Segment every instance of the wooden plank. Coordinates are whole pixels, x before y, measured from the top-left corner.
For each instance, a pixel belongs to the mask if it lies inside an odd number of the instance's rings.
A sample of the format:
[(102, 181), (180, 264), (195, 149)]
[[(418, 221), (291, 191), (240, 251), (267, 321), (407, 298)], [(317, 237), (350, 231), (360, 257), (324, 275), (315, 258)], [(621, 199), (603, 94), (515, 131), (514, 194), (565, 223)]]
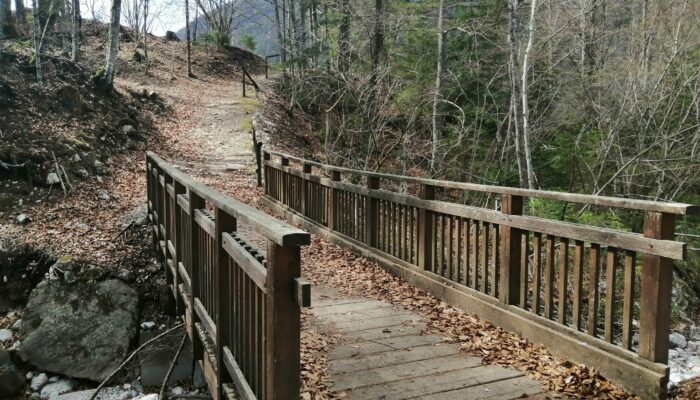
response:
[(182, 281), (182, 282), (190, 293), (192, 289), (191, 280), (186, 270), (184, 265), (182, 263), (178, 263), (178, 271)]
[(331, 390), (336, 391), (359, 388), (379, 384), (386, 384), (392, 382), (428, 375), (436, 375), (441, 373), (475, 367), (481, 363), (477, 357), (466, 358), (460, 355), (411, 362), (403, 364), (400, 370), (394, 366), (390, 366), (340, 375), (335, 377), (335, 380)]
[(565, 238), (561, 238), (559, 245), (558, 274), (557, 280), (558, 282), (558, 302), (557, 321), (561, 324), (566, 324), (568, 308), (568, 292), (567, 288), (569, 277), (568, 269), (569, 259), (569, 240)]
[[(424, 270), (432, 270), (433, 266), (433, 245), (434, 239), (433, 235), (434, 217), (433, 213), (423, 208), (418, 208), (418, 266)], [(435, 198), (435, 187), (431, 186), (421, 186), (421, 198), (427, 200), (431, 200)], [(386, 225), (386, 219), (383, 224)]]
[(330, 365), (330, 372), (335, 375), (336, 374), (348, 373), (390, 366), (395, 366), (410, 362), (431, 359), (460, 354), (460, 349), (458, 345), (444, 344), (435, 346), (431, 345), (408, 348), (376, 354), (372, 354), (359, 357), (346, 358), (337, 360), (331, 360)]
[(533, 256), (533, 285), (531, 298), (532, 304), (532, 313), (539, 315), (541, 281), (541, 262), (542, 240), (542, 235), (536, 232), (534, 235)]
[(606, 341), (612, 343), (614, 334), (615, 304), (615, 300), (617, 265), (617, 249), (613, 248), (607, 248), (606, 273), (606, 285), (605, 308), (604, 337)]
[(244, 400), (256, 400), (257, 398), (251, 388), (229, 348), (225, 346), (223, 349), (223, 357), (224, 363), (236, 387), (238, 396)]
[[(444, 181), (424, 178), (420, 178), (356, 170), (331, 166), (299, 158), (276, 152), (271, 153), (312, 165), (322, 169), (359, 175), (376, 177), (380, 179), (391, 180), (409, 183), (431, 185), (431, 186), (491, 193), (512, 195), (533, 198), (541, 198), (561, 201), (620, 208), (626, 208), (644, 211), (662, 212), (681, 215), (687, 215), (700, 213), (700, 207), (696, 205), (622, 198), (539, 190), (535, 190), (498, 186), (493, 186), (461, 182)], [(266, 165), (275, 165), (277, 164), (267, 160)]]
[(489, 248), (490, 226), (488, 222), (484, 222), (481, 231), (482, 231), (481, 236), (482, 240), (480, 244), (482, 250), (481, 252), (482, 256), (481, 265), (481, 290), (483, 293), (487, 293), (489, 282)]
[(303, 278), (294, 278), (294, 298), (298, 306), (304, 308), (311, 306), (311, 283)]
[(583, 293), (582, 289), (583, 287), (583, 275), (584, 253), (584, 243), (576, 240), (573, 269), (573, 282), (572, 325), (575, 330), (580, 330), (581, 326), (581, 315), (582, 309), (581, 305)]
[(419, 322), (412, 322), (409, 324), (401, 324), (385, 327), (381, 327), (352, 332), (344, 332), (343, 339), (346, 343), (360, 342), (393, 337), (397, 337), (421, 334), (426, 326), (425, 322)]
[(222, 246), (225, 251), (247, 275), (263, 292), (266, 292), (266, 279), (268, 272), (259, 261), (246, 250), (234, 237), (227, 233), (225, 233), (221, 236), (223, 237)]
[(223, 233), (235, 231), (237, 227), (236, 219), (217, 207), (214, 211), (215, 225), (213, 260), (213, 277), (215, 281), (212, 286), (215, 306), (216, 340), (216, 356), (217, 362), (216, 366), (219, 396), (224, 399), (223, 384), (230, 382), (233, 376), (224, 373), (224, 346), (228, 346), (231, 335), (231, 300), (233, 295), (229, 284), (231, 271), (229, 267), (229, 258), (223, 247)]
[(479, 276), (478, 278), (479, 268), (479, 238), (480, 222), (472, 220), (471, 229), (472, 229), (471, 236), (472, 252), (471, 269), (472, 278), (470, 287), (478, 291)]
[(529, 232), (522, 232), (521, 237), (520, 269), (520, 288), (519, 304), (522, 309), (527, 309), (527, 301), (529, 277)]
[(385, 352), (424, 346), (438, 347), (444, 344), (443, 337), (435, 335), (410, 335), (408, 336), (394, 337), (378, 339), (365, 342), (359, 342), (343, 345), (336, 346), (330, 353), (331, 360), (340, 360), (350, 358), (357, 359), (364, 356)]
[[(409, 398), (420, 398), (427, 395), (461, 389), (500, 381), (523, 375), (518, 371), (491, 365), (482, 365), (471, 368), (461, 369), (433, 375), (427, 375), (385, 384), (374, 385), (355, 389), (350, 392), (352, 398), (372, 400), (401, 400)], [(468, 397), (458, 398), (453, 399), (471, 399)]]
[(403, 315), (393, 315), (389, 317), (376, 318), (337, 324), (335, 328), (348, 332), (353, 332), (383, 327), (389, 327), (404, 323), (406, 324), (411, 322), (420, 321), (420, 318), (411, 314), (407, 314)]
[(636, 255), (636, 253), (629, 251), (625, 253), (624, 272), (624, 283), (623, 306), (622, 329), (622, 346), (626, 349), (630, 350), (633, 343), (632, 337), (633, 333), (633, 313), (635, 298)]
[(217, 329), (215, 322), (209, 314), (199, 298), (194, 298), (194, 309), (203, 327), (206, 329), (207, 333), (214, 343), (217, 337), (216, 333)]
[(477, 386), (472, 386), (467, 388), (439, 393), (423, 397), (424, 400), (448, 400), (459, 399), (482, 400), (506, 400), (519, 399), (538, 394), (542, 392), (541, 384), (527, 377), (521, 376)]
[(587, 331), (589, 335), (596, 336), (597, 331), (599, 296), (599, 283), (600, 255), (600, 246), (596, 244), (592, 244), (589, 253), (589, 269), (588, 302), (588, 314)]
[(544, 318), (552, 319), (554, 296), (554, 270), (555, 248), (555, 238), (548, 234), (546, 242), (545, 257), (544, 286)]
[(196, 209), (194, 212), (195, 217), (194, 219), (197, 224), (211, 237), (215, 237), (215, 224), (213, 220), (204, 212), (200, 209)]

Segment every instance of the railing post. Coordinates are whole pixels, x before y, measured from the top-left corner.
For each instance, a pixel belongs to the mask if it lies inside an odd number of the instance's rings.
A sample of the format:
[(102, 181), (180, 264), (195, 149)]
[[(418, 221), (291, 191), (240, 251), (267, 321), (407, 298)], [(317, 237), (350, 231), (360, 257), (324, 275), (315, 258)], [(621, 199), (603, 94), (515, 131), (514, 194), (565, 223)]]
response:
[[(338, 201), (337, 199), (338, 195), (337, 190), (333, 187), (331, 187), (330, 194), (331, 197), (329, 207), (329, 216), (328, 227), (331, 231), (335, 230), (336, 221), (338, 205)], [(335, 182), (339, 182), (341, 179), (341, 175), (339, 171), (332, 170), (331, 173), (331, 181)]]
[[(366, 198), (366, 219), (365, 223), (366, 231), (365, 236), (367, 245), (376, 248), (378, 243), (379, 221), (379, 200), (368, 195)], [(380, 179), (372, 176), (367, 176), (367, 190), (377, 190), (380, 186)]]
[[(288, 173), (282, 168), (281, 171), (282, 183), (281, 181), (282, 194), (281, 199), (284, 204), (289, 207), (290, 205), (288, 200), (290, 196), (289, 192), (290, 188), (288, 184), (289, 179), (288, 178)], [(287, 157), (282, 157), (280, 162), (282, 167), (284, 167), (288, 167), (290, 161)]]
[[(521, 270), (520, 266), (522, 247), (522, 230), (513, 228), (504, 224), (500, 225), (502, 239), (500, 271), (500, 280), (499, 297), (500, 301), (506, 304), (518, 304), (520, 297), (520, 281), (526, 277), (521, 277)], [(521, 215), (523, 211), (523, 197), (506, 194), (502, 196), (501, 213), (509, 215)]]
[(205, 208), (205, 204), (204, 200), (190, 189), (189, 194), (189, 210), (190, 238), (190, 257), (189, 262), (191, 274), (190, 278), (191, 286), (189, 302), (189, 320), (186, 316), (187, 328), (189, 335), (192, 339), (193, 353), (193, 360), (195, 363), (202, 357), (203, 351), (203, 346), (198, 337), (195, 327), (195, 322), (200, 321), (194, 307), (194, 300), (200, 296), (199, 289), (199, 256), (200, 250), (198, 246), (200, 229), (198, 224), (195, 219), (196, 210)]
[(261, 151), (263, 143), (261, 142), (257, 142), (257, 140), (254, 144), (257, 169), (256, 173), (257, 177), (257, 187), (262, 187), (262, 182), (263, 168), (261, 156)]
[(175, 238), (174, 246), (176, 251), (174, 257), (175, 275), (173, 279), (174, 291), (176, 302), (176, 315), (179, 315), (183, 311), (184, 305), (182, 298), (179, 294), (179, 285), (181, 281), (179, 266), (183, 261), (183, 255), (185, 246), (190, 244), (184, 244), (182, 240), (183, 222), (180, 211), (180, 206), (178, 202), (178, 196), (182, 194), (186, 194), (186, 187), (176, 180), (174, 182), (174, 193), (175, 197), (174, 201), (175, 207)]
[[(268, 175), (268, 168), (267, 166), (268, 165), (263, 165), (264, 177), (264, 191), (266, 195), (270, 195), (270, 178)], [(271, 155), (267, 151), (263, 151), (263, 164), (267, 161), (271, 161)]]
[(266, 367), (265, 398), (270, 400), (279, 399), (298, 399), (300, 394), (300, 307), (294, 299), (294, 280), (300, 277), (300, 248), (296, 246), (282, 246), (268, 239), (267, 252), (268, 259), (266, 283)]
[[(306, 176), (302, 177), (301, 196), (301, 212), (303, 216), (307, 216), (308, 204), (307, 205), (308, 199), (308, 182)], [(312, 165), (304, 163), (302, 171), (305, 174), (311, 174), (312, 170)]]
[(164, 237), (163, 239), (165, 244), (164, 253), (165, 255), (164, 260), (166, 283), (170, 282), (174, 282), (174, 278), (168, 264), (168, 259), (174, 260), (175, 255), (170, 253), (170, 248), (167, 242), (171, 242), (175, 246), (175, 241), (172, 240), (170, 231), (169, 231), (171, 220), (171, 215), (174, 210), (171, 207), (171, 197), (168, 191), (168, 184), (172, 182), (174, 178), (170, 177), (164, 170), (163, 177), (164, 177), (163, 186), (163, 195), (164, 219), (163, 223), (164, 231)]
[[(419, 208), (418, 217), (418, 263), (421, 268), (425, 270), (433, 270), (433, 245), (434, 217), (433, 212), (424, 208)], [(435, 187), (430, 185), (421, 185), (421, 199), (426, 200), (435, 200)]]
[[(671, 315), (671, 299), (673, 268), (673, 261), (668, 258), (652, 255), (644, 254), (641, 276), (639, 345), (639, 356), (654, 362), (667, 363), (668, 357), (669, 336)], [(644, 237), (665, 240), (674, 240), (675, 215), (656, 212), (646, 212), (644, 223)]]
[(231, 315), (231, 293), (229, 292), (230, 274), (231, 273), (228, 263), (228, 254), (223, 248), (223, 233), (230, 233), (236, 230), (237, 223), (235, 218), (220, 209), (221, 208), (215, 207), (215, 263), (214, 268), (217, 284), (217, 288), (215, 296), (215, 300), (218, 304), (215, 318), (216, 324), (216, 357), (217, 363), (216, 367), (218, 388), (218, 399), (225, 399), (226, 397), (222, 390), (223, 384), (232, 381), (223, 362), (224, 356), (223, 347), (229, 343), (224, 342), (230, 337)]

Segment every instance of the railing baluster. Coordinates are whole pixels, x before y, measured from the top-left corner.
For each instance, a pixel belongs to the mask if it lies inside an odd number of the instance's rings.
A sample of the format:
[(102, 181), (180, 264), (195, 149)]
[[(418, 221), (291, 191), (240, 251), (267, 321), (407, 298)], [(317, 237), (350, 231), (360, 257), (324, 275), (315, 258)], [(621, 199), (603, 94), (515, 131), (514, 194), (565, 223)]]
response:
[(217, 286), (214, 289), (214, 298), (217, 303), (215, 316), (216, 330), (217, 379), (218, 381), (219, 399), (224, 399), (223, 384), (225, 383), (232, 382), (232, 378), (225, 371), (223, 346), (230, 346), (227, 340), (230, 336), (231, 316), (231, 294), (229, 284), (231, 272), (228, 263), (229, 256), (223, 248), (223, 233), (230, 233), (236, 230), (237, 226), (236, 219), (216, 206), (215, 208), (215, 234), (214, 241), (215, 245), (214, 266), (214, 274)]
[[(434, 215), (431, 211), (421, 208), (418, 213), (418, 251), (419, 267), (424, 270), (433, 270), (433, 252), (432, 254), (434, 240), (433, 236), (434, 226)], [(435, 186), (423, 185), (421, 188), (421, 199), (426, 200), (435, 200)]]

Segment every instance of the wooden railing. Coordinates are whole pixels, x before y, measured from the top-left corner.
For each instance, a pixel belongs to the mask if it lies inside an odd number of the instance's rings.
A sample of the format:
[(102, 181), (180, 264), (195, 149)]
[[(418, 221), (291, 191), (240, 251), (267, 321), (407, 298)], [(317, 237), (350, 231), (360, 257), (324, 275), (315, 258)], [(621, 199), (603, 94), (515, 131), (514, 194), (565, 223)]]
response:
[[(290, 399), (299, 397), (300, 379), (300, 307), (310, 305), (310, 287), (300, 276), (300, 246), (310, 243), (309, 234), (290, 226), (192, 179), (153, 153), (147, 152), (148, 212), (157, 249), (166, 267), (166, 277), (176, 299), (178, 314), (184, 316), (188, 333), (193, 345), (194, 359), (200, 364), (214, 400), (229, 398), (258, 399)], [(248, 226), (267, 240), (267, 252), (255, 248), (248, 240), (237, 233), (238, 222)]]
[[(671, 311), (672, 262), (685, 258), (685, 244), (674, 241), (674, 220), (677, 215), (696, 213), (699, 207), (688, 205), (442, 181), (360, 171), (326, 165), (266, 150), (263, 155), (266, 202), (284, 213), (287, 218), (331, 240), (347, 245), (430, 292), (497, 324), (547, 346), (556, 354), (594, 367), (627, 389), (645, 398), (665, 398), (668, 375), (667, 359)], [(522, 215), (526, 197), (636, 210), (645, 214), (643, 234)], [(453, 203), (448, 196), (456, 192), (500, 194), (500, 209), (489, 209)], [(413, 185), (417, 196), (381, 189), (382, 181), (405, 186)], [(436, 200), (439, 189), (448, 201)], [(279, 163), (272, 161), (272, 155), (280, 157)]]

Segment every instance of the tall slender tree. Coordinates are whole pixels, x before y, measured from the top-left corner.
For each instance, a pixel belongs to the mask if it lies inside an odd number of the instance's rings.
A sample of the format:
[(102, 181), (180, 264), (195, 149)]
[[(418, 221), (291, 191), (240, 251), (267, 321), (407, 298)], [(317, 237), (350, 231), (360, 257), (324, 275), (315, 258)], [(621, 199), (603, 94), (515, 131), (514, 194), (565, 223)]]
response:
[(79, 61), (80, 55), (80, 41), (81, 23), (80, 4), (80, 0), (72, 0), (72, 29), (71, 33), (72, 37), (72, 48), (71, 59), (75, 62)]
[(116, 65), (119, 48), (120, 26), (121, 0), (112, 0), (109, 30), (108, 37), (108, 43), (106, 53), (106, 61), (102, 75), (100, 78), (100, 85), (103, 89), (112, 90), (114, 78), (116, 71)]
[(443, 26), (444, 20), (444, 0), (439, 1), (437, 32), (437, 53), (435, 85), (433, 103), (432, 128), (431, 174), (436, 173), (439, 160), (439, 154), (442, 137), (441, 130), (442, 129), (441, 122), (440, 108), (441, 98), (442, 80), (444, 57), (445, 59), (443, 45), (445, 34)]
[[(186, 41), (187, 63), (187, 69), (188, 77), (193, 77), (191, 65), (191, 40), (190, 29), (189, 6), (189, 0), (185, 0), (185, 15), (186, 23), (185, 27), (186, 33)], [(195, 21), (195, 25), (198, 23)]]

